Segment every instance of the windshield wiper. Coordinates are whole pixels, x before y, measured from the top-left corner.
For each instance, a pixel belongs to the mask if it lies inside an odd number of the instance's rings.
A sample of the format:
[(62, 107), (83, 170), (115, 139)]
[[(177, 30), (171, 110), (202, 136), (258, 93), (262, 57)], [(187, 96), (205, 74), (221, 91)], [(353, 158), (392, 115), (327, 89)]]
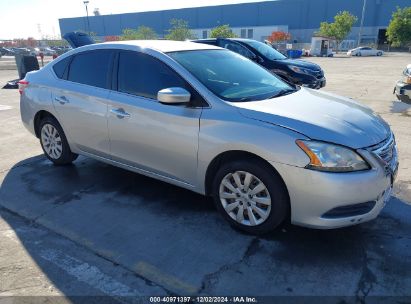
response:
[(243, 102), (261, 100), (270, 99), (286, 95), (290, 94), (299, 90), (295, 89), (282, 89), (275, 94), (267, 98), (258, 98), (254, 96), (250, 97), (245, 97), (238, 99), (234, 100), (230, 100), (228, 101), (235, 102)]
[(297, 91), (297, 89), (283, 89), (281, 90), (275, 94), (271, 96), (268, 98), (267, 99), (275, 98), (278, 97), (288, 95)]

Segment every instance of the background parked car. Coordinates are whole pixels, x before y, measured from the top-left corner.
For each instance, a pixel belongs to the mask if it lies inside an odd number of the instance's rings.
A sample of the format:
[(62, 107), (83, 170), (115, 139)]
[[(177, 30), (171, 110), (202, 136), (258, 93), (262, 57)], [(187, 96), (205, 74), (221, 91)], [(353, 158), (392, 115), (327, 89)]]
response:
[(43, 47), (45, 48), (40, 48), (40, 51), (46, 56), (52, 56), (56, 54), (56, 51), (52, 49), (49, 47)]
[(398, 81), (394, 90), (394, 92), (399, 100), (405, 103), (410, 104), (411, 104), (411, 64), (409, 64), (404, 71), (403, 74), (402, 78)]
[(0, 55), (4, 56), (6, 54), (6, 50), (2, 47), (0, 47)]
[(360, 47), (349, 50), (347, 53), (348, 56), (381, 56), (385, 53), (381, 50), (379, 50), (369, 47)]
[(23, 48), (24, 47), (20, 48), (13, 48), (14, 53), (16, 54), (25, 55), (29, 55), (31, 54), (31, 50), (27, 48)]
[(3, 56), (14, 56), (15, 54), (14, 50), (10, 49), (12, 48), (7, 48), (3, 47), (1, 49), (0, 47), (0, 52), (1, 52)]
[(37, 47), (33, 48), (30, 48), (30, 55), (37, 56), (39, 56), (40, 52), (40, 49)]
[(72, 49), (71, 47), (66, 46), (63, 46), (59, 47), (52, 47), (52, 48), (56, 53), (57, 55), (61, 55), (68, 51)]
[(303, 60), (290, 59), (285, 56), (270, 46), (258, 41), (249, 39), (229, 38), (219, 38), (215, 39), (203, 39), (195, 40), (192, 42), (214, 45), (225, 48), (242, 55), (258, 63), (288, 82), (295, 84), (304, 86), (315, 89), (320, 89), (326, 85), (326, 81), (323, 71), (319, 65)]

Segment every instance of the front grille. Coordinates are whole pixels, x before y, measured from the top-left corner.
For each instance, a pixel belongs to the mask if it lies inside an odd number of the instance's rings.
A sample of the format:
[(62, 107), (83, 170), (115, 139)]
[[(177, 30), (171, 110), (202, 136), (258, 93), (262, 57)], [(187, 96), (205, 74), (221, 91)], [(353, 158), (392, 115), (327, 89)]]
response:
[(349, 217), (367, 214), (368, 213), (375, 207), (376, 203), (376, 201), (370, 201), (368, 202), (362, 203), (344, 206), (337, 207), (330, 210), (325, 213), (321, 216), (322, 218), (333, 219)]
[(394, 135), (391, 133), (389, 137), (384, 141), (376, 146), (372, 148), (372, 152), (387, 166), (394, 170), (397, 163), (397, 149)]

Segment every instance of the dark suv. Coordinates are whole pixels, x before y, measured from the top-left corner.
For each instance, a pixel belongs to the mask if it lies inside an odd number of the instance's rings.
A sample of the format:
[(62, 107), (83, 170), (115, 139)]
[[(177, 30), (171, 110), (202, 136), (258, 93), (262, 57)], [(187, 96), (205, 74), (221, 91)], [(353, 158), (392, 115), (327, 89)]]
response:
[(289, 59), (271, 47), (259, 41), (249, 39), (229, 38), (219, 38), (215, 39), (205, 39), (193, 40), (193, 42), (214, 45), (225, 48), (240, 54), (258, 63), (267, 69), (289, 82), (299, 85), (305, 86), (310, 88), (317, 89), (324, 87), (326, 83), (323, 70), (316, 64), (302, 60)]

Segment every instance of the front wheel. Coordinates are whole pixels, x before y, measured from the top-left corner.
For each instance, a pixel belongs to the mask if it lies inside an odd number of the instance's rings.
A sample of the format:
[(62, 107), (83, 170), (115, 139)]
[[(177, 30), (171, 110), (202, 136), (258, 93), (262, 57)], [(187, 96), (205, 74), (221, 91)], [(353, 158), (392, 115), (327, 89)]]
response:
[(71, 152), (70, 148), (63, 130), (57, 120), (51, 117), (47, 117), (42, 120), (39, 127), (40, 141), (43, 150), (47, 158), (51, 161), (56, 165), (66, 165), (71, 163), (79, 156)]
[(377, 55), (378, 56), (382, 56), (382, 52), (378, 52)]
[(251, 160), (249, 161), (236, 161), (223, 165), (218, 171), (214, 180), (213, 187), (213, 195), (217, 208), (226, 220), (233, 226), (248, 233), (255, 234), (263, 234), (272, 231), (280, 225), (287, 217), (289, 210), (289, 204), (288, 193), (282, 180), (276, 172), (271, 169), (264, 162)]

